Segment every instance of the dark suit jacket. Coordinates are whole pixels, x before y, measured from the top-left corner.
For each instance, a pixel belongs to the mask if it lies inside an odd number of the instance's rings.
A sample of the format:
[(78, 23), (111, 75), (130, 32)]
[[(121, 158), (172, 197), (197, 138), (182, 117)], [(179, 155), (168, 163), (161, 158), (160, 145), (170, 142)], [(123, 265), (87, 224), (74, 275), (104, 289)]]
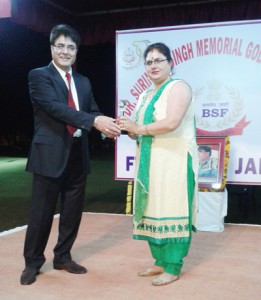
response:
[(88, 132), (91, 128), (94, 122), (95, 116), (102, 115), (93, 97), (90, 83), (88, 79), (76, 72), (72, 73), (76, 87), (79, 103), (79, 111), (75, 111), (67, 105), (68, 90), (66, 85), (60, 74), (51, 62), (49, 66), (32, 70), (29, 74), (29, 91), (34, 110), (34, 136), (32, 141), (26, 168), (27, 171), (45, 176), (57, 178), (61, 175), (65, 168), (68, 158), (72, 142), (72, 138), (67, 131), (66, 124), (70, 122), (74, 127), (82, 129), (82, 136), (83, 140), (82, 144), (85, 172), (89, 172)]

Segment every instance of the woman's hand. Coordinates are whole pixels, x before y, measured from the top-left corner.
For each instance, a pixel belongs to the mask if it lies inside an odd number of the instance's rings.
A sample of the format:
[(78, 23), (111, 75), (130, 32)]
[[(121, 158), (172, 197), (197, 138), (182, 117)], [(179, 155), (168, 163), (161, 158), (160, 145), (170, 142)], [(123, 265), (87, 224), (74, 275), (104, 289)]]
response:
[(138, 125), (129, 119), (124, 116), (122, 116), (117, 119), (117, 122), (120, 127), (120, 129), (126, 131), (130, 134), (135, 134), (137, 133)]

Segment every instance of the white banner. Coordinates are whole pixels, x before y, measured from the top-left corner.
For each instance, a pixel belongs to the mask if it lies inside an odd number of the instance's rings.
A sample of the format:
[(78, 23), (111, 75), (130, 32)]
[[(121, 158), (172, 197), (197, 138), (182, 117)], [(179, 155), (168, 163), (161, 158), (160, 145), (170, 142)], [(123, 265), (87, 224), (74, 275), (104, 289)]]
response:
[[(117, 102), (116, 107), (118, 115), (123, 113), (132, 118), (138, 96), (152, 84), (146, 76), (143, 57), (144, 50), (150, 43), (163, 42), (171, 49), (172, 57), (175, 65), (173, 78), (184, 79), (191, 85), (194, 93), (196, 107), (197, 135), (211, 136), (230, 135), (230, 156), (227, 183), (250, 184), (261, 184), (261, 136), (260, 132), (261, 124), (261, 110), (260, 105), (261, 99), (261, 46), (260, 41), (261, 21), (254, 21), (215, 23), (124, 31), (116, 31), (116, 38)], [(116, 166), (115, 179), (122, 180), (128, 180), (134, 178), (135, 162), (135, 141), (131, 140), (126, 135), (122, 135), (116, 142)]]

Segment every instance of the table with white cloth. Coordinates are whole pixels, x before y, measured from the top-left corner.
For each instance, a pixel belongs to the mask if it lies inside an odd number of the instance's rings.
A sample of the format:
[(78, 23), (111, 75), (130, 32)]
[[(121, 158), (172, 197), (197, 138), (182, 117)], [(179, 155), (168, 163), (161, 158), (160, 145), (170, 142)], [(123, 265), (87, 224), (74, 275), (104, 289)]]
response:
[(218, 192), (198, 192), (198, 215), (197, 230), (201, 231), (220, 232), (224, 231), (224, 219), (227, 214), (227, 210), (228, 194), (225, 188), (224, 191)]

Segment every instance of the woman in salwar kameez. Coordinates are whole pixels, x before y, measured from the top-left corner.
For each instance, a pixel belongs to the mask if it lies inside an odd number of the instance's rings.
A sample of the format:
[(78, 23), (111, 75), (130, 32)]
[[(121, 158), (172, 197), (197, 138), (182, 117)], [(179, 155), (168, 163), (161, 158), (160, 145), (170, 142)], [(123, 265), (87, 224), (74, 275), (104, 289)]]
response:
[(166, 285), (178, 279), (183, 265), (183, 259), (188, 253), (190, 247), (192, 232), (195, 228), (197, 208), (196, 201), (198, 157), (195, 132), (195, 122), (192, 91), (189, 85), (183, 80), (172, 80), (171, 75), (173, 64), (169, 48), (165, 44), (157, 43), (148, 46), (144, 53), (144, 57), (147, 75), (154, 84), (154, 87), (148, 89), (140, 95), (136, 108), (135, 121), (131, 121), (124, 116), (118, 120), (122, 130), (126, 130), (131, 138), (135, 138), (137, 143), (135, 184), (134, 189), (134, 207), (133, 238), (139, 240), (147, 240), (155, 262), (153, 266), (137, 273), (140, 277), (159, 275), (151, 281), (153, 285)]

